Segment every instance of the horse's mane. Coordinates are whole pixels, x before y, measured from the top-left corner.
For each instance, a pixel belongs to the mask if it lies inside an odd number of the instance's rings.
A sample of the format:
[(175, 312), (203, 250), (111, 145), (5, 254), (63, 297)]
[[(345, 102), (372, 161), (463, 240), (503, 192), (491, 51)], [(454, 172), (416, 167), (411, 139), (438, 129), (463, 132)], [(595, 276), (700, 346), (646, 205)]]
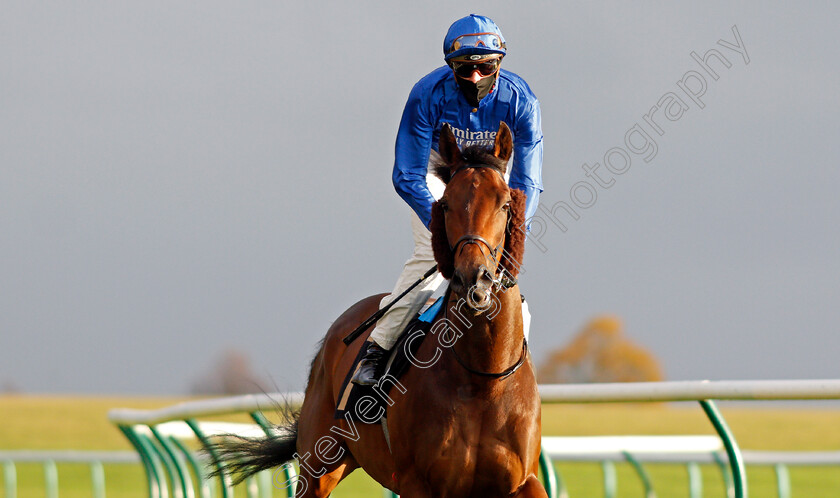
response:
[[(492, 154), (493, 149), (479, 145), (473, 145), (465, 148), (461, 151), (461, 155), (464, 162), (463, 164), (479, 164), (486, 165), (497, 171), (503, 176), (507, 167), (507, 161), (499, 158)], [(444, 160), (441, 158), (433, 161), (432, 165), (435, 175), (445, 183), (449, 182), (452, 171), (450, 165), (446, 164)]]

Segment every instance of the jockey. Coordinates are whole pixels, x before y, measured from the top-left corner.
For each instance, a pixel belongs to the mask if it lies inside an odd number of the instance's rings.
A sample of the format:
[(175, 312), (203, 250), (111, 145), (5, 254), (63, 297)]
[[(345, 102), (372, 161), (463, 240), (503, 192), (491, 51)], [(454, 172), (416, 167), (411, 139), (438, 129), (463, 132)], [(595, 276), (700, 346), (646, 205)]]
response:
[[(387, 305), (435, 264), (429, 228), (432, 203), (442, 196), (445, 186), (428, 168), (436, 157), (440, 130), (444, 122), (450, 125), (460, 147), (475, 145), (492, 146), (501, 121), (510, 127), (514, 137), (513, 165), (509, 170), (509, 187), (524, 190), (527, 196), (526, 219), (530, 219), (535, 213), (542, 188), (541, 174), (543, 150), (539, 103), (525, 81), (516, 74), (499, 69), (506, 52), (506, 44), (501, 32), (492, 19), (473, 14), (453, 22), (445, 37), (443, 47), (445, 65), (429, 73), (414, 86), (408, 98), (402, 117), (396, 141), (396, 154), (392, 179), (397, 192), (412, 208), (412, 227), (415, 244), (414, 253), (408, 260), (391, 294), (382, 300), (380, 307)], [(355, 384), (372, 385), (378, 381), (382, 360), (395, 342), (399, 333), (417, 310), (416, 302), (424, 302), (445, 281), (438, 272), (408, 294), (379, 319), (367, 343), (365, 355), (352, 379)], [(527, 339), (529, 320), (527, 305), (523, 302), (523, 322)]]

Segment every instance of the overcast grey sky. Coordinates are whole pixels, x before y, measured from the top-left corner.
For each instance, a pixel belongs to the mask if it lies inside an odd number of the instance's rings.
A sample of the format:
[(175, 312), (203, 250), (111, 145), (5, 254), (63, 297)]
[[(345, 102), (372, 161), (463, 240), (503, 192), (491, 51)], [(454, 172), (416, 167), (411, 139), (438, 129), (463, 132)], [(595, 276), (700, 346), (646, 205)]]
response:
[[(278, 389), (302, 389), (314, 347), (337, 314), (361, 297), (390, 289), (411, 249), (409, 211), (390, 184), (394, 138), (406, 96), (416, 80), (442, 63), (441, 41), (451, 21), (474, 11), (494, 18), (510, 47), (503, 67), (524, 76), (541, 101), (545, 142), (543, 207), (577, 202), (578, 221), (564, 215), (565, 232), (549, 221), (528, 248), (522, 285), (533, 314), (531, 349), (537, 363), (600, 312), (622, 316), (629, 336), (658, 355), (669, 379), (836, 378), (840, 315), (840, 195), (840, 45), (836, 41), (837, 4), (828, 2), (647, 2), (628, 4), (530, 2), (202, 2), (4, 2), (0, 24), (0, 382), (30, 393), (185, 393), (225, 348), (247, 352), (257, 373), (272, 379)], [(702, 56), (716, 48), (730, 66), (713, 57), (709, 64), (717, 80), (690, 55)], [(598, 179), (586, 175), (582, 164), (597, 168)]]

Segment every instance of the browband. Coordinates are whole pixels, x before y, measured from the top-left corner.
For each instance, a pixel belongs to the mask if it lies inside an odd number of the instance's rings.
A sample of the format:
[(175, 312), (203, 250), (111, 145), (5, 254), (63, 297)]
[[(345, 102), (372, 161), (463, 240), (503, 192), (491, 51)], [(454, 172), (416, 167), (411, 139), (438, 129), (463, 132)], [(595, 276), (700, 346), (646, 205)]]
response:
[(458, 173), (462, 171), (467, 169), (488, 168), (494, 171), (504, 178), (504, 174), (495, 166), (489, 164), (475, 163), (469, 163), (471, 164), (466, 164), (458, 168), (451, 174), (450, 178), (455, 176)]

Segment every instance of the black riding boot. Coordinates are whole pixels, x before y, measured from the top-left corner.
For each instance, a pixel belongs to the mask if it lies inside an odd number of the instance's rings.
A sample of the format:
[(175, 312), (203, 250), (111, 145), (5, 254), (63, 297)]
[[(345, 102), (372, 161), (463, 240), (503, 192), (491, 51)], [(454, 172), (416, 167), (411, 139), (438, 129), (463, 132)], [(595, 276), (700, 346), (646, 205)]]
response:
[(387, 350), (383, 349), (376, 342), (370, 341), (367, 344), (365, 354), (360, 362), (355, 374), (350, 381), (359, 385), (375, 385), (378, 381), (381, 374), (382, 361), (387, 355)]

